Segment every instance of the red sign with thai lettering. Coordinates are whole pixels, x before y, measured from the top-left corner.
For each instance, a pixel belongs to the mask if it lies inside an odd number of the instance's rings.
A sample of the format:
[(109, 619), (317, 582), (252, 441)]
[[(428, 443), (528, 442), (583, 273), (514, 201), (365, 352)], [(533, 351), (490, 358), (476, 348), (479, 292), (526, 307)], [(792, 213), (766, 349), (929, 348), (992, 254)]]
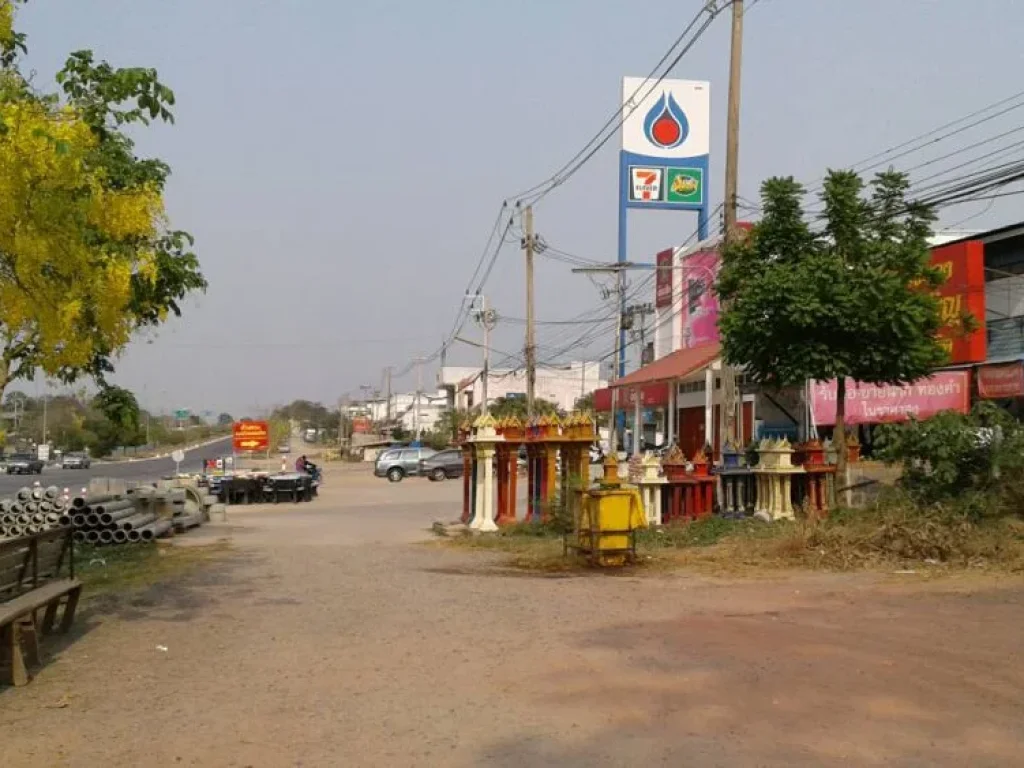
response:
[[(946, 278), (945, 282), (937, 291), (941, 304), (941, 315), (944, 326), (940, 333), (940, 337), (952, 364), (983, 362), (987, 354), (987, 338), (985, 326), (985, 291), (984, 244), (980, 241), (968, 241), (932, 249), (931, 266), (941, 271)], [(972, 317), (974, 330), (966, 331), (964, 317)]]
[[(969, 410), (970, 376), (969, 371), (943, 371), (908, 385), (871, 385), (847, 380), (845, 423), (854, 425), (905, 421), (912, 417), (921, 421), (947, 409), (965, 413)], [(812, 407), (815, 423), (819, 425), (832, 425), (836, 422), (837, 382), (833, 380), (826, 382), (814, 382), (812, 386)]]
[(242, 421), (233, 423), (233, 447), (235, 451), (265, 451), (269, 449), (270, 439), (268, 421)]
[(354, 434), (369, 434), (372, 430), (372, 420), (367, 417), (354, 417), (352, 420), (352, 430)]
[(673, 302), (674, 278), (673, 260), (674, 250), (670, 248), (660, 252), (656, 256), (656, 285), (655, 306), (659, 308), (670, 307)]
[(1024, 364), (1018, 361), (1007, 364), (982, 366), (978, 368), (977, 380), (979, 397), (989, 399), (998, 399), (1024, 396)]

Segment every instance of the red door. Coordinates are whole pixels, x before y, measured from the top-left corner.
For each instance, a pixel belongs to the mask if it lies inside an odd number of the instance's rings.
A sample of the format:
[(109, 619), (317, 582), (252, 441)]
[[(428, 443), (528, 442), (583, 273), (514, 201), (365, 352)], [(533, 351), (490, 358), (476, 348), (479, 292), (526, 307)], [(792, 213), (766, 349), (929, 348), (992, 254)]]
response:
[(680, 408), (678, 422), (679, 428), (678, 441), (680, 448), (688, 459), (705, 444), (705, 412), (703, 407)]

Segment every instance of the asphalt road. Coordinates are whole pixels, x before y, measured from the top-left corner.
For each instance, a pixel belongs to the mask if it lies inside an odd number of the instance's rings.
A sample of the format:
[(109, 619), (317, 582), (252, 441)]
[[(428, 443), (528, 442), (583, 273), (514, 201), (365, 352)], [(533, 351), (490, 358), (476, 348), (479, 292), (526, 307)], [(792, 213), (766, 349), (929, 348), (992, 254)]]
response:
[[(104, 463), (95, 463), (87, 470), (64, 470), (57, 467), (46, 467), (42, 475), (30, 475), (24, 476), (0, 474), (0, 497), (8, 496), (23, 486), (31, 485), (38, 480), (44, 485), (55, 485), (76, 491), (87, 485), (91, 477), (109, 477), (140, 481), (155, 480), (174, 472), (175, 464), (169, 457), (128, 462)], [(201, 468), (203, 459), (216, 457), (230, 450), (231, 437), (226, 437), (213, 443), (186, 451), (185, 459), (181, 465), (181, 472), (197, 471)]]

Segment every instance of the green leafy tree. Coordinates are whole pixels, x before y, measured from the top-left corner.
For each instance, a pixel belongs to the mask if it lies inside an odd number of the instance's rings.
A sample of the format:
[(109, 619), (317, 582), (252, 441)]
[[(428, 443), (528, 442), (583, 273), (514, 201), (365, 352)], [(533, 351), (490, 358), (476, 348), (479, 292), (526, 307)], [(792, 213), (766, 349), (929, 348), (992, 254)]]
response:
[(234, 422), (234, 421), (231, 415), (227, 413), (221, 413), (217, 419), (217, 424), (222, 427), (231, 426)]
[[(489, 412), (495, 418), (503, 418), (511, 416), (515, 416), (525, 423), (527, 416), (527, 403), (525, 398), (517, 398), (501, 397), (494, 400), (489, 406)], [(558, 414), (559, 410), (556, 404), (541, 398), (535, 398), (534, 407), (536, 415)]]
[[(762, 185), (763, 218), (748, 234), (725, 249), (717, 289), (724, 306), (719, 321), (725, 360), (742, 368), (759, 384), (775, 387), (801, 385), (808, 379), (838, 381), (834, 442), (845, 447), (846, 380), (882, 384), (909, 383), (927, 375), (947, 358), (936, 337), (941, 325), (939, 303), (932, 290), (941, 284), (942, 276), (929, 266), (929, 236), (933, 212), (907, 200), (908, 177), (892, 171), (878, 174), (867, 188), (859, 175), (848, 171), (829, 171), (821, 195), (820, 229), (813, 228), (801, 202), (805, 190), (791, 178), (771, 178)], [(839, 478), (845, 477), (846, 451), (838, 450)]]

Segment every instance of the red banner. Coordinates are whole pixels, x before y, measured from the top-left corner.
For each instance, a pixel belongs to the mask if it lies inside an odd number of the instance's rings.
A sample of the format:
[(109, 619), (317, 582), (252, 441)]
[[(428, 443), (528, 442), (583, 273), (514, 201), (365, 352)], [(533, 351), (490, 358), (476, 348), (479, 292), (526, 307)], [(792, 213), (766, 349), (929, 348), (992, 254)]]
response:
[(372, 420), (367, 417), (354, 417), (352, 420), (352, 430), (354, 434), (369, 434), (372, 430)]
[(978, 391), (980, 398), (993, 399), (1011, 398), (1024, 396), (1024, 365), (1020, 361), (1003, 365), (991, 365), (979, 367), (977, 377)]
[[(845, 423), (855, 425), (905, 421), (912, 417), (920, 421), (945, 410), (954, 410), (965, 414), (969, 409), (970, 375), (968, 371), (945, 371), (906, 385), (872, 385), (847, 380)], [(815, 423), (819, 425), (832, 425), (836, 422), (837, 382), (833, 380), (828, 382), (815, 382), (812, 386), (812, 406)]]
[(670, 307), (673, 302), (674, 276), (673, 261), (674, 249), (669, 248), (656, 254), (656, 283), (655, 306), (659, 308)]
[(265, 421), (244, 421), (233, 423), (233, 447), (236, 452), (253, 451), (265, 451), (269, 449), (269, 424)]
[[(664, 407), (668, 405), (670, 385), (666, 382), (645, 385), (640, 391), (642, 408), (649, 408)], [(609, 387), (594, 391), (593, 405), (595, 412), (610, 412), (612, 408), (612, 391)], [(630, 410), (636, 406), (632, 390), (619, 390), (617, 405), (618, 410)]]
[[(984, 246), (981, 241), (968, 241), (932, 249), (931, 266), (940, 270), (946, 276), (946, 281), (937, 291), (941, 304), (941, 315), (944, 326), (939, 335), (950, 357), (950, 363), (959, 364), (985, 361), (987, 354), (985, 291)], [(974, 330), (965, 333), (964, 318), (973, 317)]]

